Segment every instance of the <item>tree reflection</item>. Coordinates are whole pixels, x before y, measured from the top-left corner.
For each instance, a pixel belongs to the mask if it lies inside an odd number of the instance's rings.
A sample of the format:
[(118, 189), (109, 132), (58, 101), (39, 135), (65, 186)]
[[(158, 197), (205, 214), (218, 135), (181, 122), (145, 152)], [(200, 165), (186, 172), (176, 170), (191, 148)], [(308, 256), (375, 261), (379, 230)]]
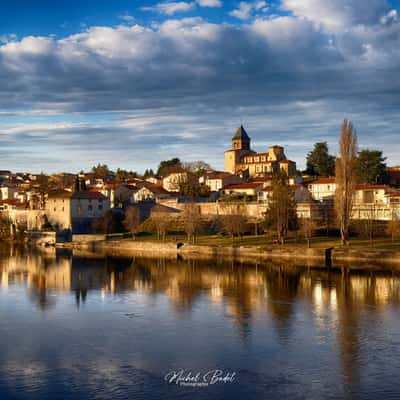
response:
[(398, 273), (384, 272), (340, 271), (311, 269), (274, 262), (263, 264), (218, 261), (131, 257), (119, 258), (114, 257), (100, 258), (38, 252), (27, 252), (14, 249), (9, 253), (0, 253), (0, 266), (1, 288), (15, 284), (28, 286), (31, 301), (45, 311), (50, 307), (56, 307), (56, 297), (49, 295), (53, 292), (64, 292), (73, 295), (78, 308), (85, 303), (93, 291), (114, 295), (125, 292), (140, 292), (149, 297), (163, 296), (175, 312), (185, 318), (192, 315), (198, 303), (222, 313), (238, 337), (247, 341), (254, 328), (256, 314), (265, 320), (269, 319), (283, 345), (301, 330), (294, 322), (296, 307), (301, 300), (308, 307), (307, 312), (313, 327), (327, 329), (335, 339), (343, 375), (349, 383), (357, 383), (360, 379), (360, 364), (368, 344), (367, 336), (380, 330), (379, 315), (385, 311), (387, 305), (398, 308), (400, 304), (400, 279)]

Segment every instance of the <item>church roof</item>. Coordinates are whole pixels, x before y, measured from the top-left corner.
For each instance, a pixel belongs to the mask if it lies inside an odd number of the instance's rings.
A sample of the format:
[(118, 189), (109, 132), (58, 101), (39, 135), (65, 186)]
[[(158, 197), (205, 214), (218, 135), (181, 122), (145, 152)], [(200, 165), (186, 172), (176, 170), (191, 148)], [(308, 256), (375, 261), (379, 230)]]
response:
[(233, 138), (233, 140), (237, 139), (246, 140), (250, 140), (249, 136), (248, 135), (243, 126), (242, 124), (237, 130)]

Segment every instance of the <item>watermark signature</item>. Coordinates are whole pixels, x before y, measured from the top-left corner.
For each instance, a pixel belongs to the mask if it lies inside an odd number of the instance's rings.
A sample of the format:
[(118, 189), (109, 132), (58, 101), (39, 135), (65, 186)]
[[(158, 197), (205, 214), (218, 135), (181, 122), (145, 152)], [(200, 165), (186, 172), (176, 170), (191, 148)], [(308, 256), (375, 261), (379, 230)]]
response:
[(164, 380), (170, 384), (175, 384), (180, 386), (201, 387), (207, 387), (211, 385), (224, 384), (228, 384), (234, 382), (236, 378), (236, 374), (235, 372), (219, 370), (220, 369), (211, 370), (204, 372), (200, 372), (186, 371), (182, 369), (181, 370), (173, 371), (168, 372), (164, 377)]

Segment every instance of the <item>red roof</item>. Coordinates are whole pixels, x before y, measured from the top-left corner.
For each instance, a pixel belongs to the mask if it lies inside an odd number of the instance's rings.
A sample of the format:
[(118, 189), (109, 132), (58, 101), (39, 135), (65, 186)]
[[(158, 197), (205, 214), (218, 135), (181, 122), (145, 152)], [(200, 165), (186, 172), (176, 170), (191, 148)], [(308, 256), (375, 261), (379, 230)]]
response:
[(206, 179), (212, 180), (213, 179), (223, 179), (224, 177), (233, 176), (232, 174), (224, 172), (216, 171), (214, 172), (209, 173), (206, 175)]
[(391, 197), (400, 197), (400, 191), (396, 191), (394, 192), (390, 192), (386, 193), (386, 196)]
[(324, 178), (318, 178), (317, 180), (309, 182), (309, 184), (334, 184), (336, 181), (335, 177), (328, 177)]
[(382, 185), (364, 184), (357, 184), (356, 189), (359, 190), (374, 190), (387, 189), (388, 187), (388, 185)]
[(225, 186), (223, 189), (225, 190), (230, 189), (230, 190), (239, 189), (256, 189), (256, 188), (261, 186), (261, 183), (259, 182), (248, 182), (246, 183), (234, 184)]
[(144, 188), (148, 190), (154, 194), (167, 194), (171, 193), (169, 192), (163, 188), (157, 185), (146, 185), (148, 186), (144, 186), (142, 189)]
[(251, 181), (252, 182), (268, 182), (272, 180), (273, 179), (269, 176), (262, 176), (258, 177), (254, 177)]
[[(294, 189), (294, 191), (299, 189), (303, 187), (303, 185), (299, 184), (294, 184), (289, 186), (293, 191)], [(265, 188), (261, 191), (264, 192), (269, 192), (273, 190), (274, 189), (270, 186)]]
[(91, 200), (100, 199), (106, 199), (106, 197), (102, 194), (100, 192), (90, 191), (80, 191), (82, 192), (77, 192), (73, 193), (71, 197), (75, 199), (87, 199)]
[(20, 204), (20, 201), (16, 198), (10, 198), (8, 199), (0, 200), (0, 204), (3, 204), (16, 205)]

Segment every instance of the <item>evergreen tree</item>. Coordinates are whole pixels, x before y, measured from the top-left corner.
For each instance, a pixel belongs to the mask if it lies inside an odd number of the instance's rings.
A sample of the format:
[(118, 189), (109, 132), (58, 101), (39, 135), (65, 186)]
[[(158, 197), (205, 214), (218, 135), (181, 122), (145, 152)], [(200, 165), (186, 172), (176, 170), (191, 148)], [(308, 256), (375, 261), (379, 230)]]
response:
[(315, 143), (313, 150), (307, 154), (306, 163), (306, 173), (310, 175), (317, 175), (326, 177), (334, 175), (335, 157), (329, 154), (328, 150), (328, 146), (326, 142)]
[(385, 163), (386, 157), (383, 157), (382, 152), (383, 151), (371, 150), (366, 149), (359, 152), (357, 161), (358, 179), (360, 183), (365, 183), (372, 184), (381, 183), (385, 181), (386, 175), (386, 165)]
[(157, 172), (157, 176), (161, 176), (164, 177), (170, 174), (170, 173), (177, 172), (183, 169), (182, 164), (179, 158), (171, 158), (173, 159), (162, 161), (160, 163)]

